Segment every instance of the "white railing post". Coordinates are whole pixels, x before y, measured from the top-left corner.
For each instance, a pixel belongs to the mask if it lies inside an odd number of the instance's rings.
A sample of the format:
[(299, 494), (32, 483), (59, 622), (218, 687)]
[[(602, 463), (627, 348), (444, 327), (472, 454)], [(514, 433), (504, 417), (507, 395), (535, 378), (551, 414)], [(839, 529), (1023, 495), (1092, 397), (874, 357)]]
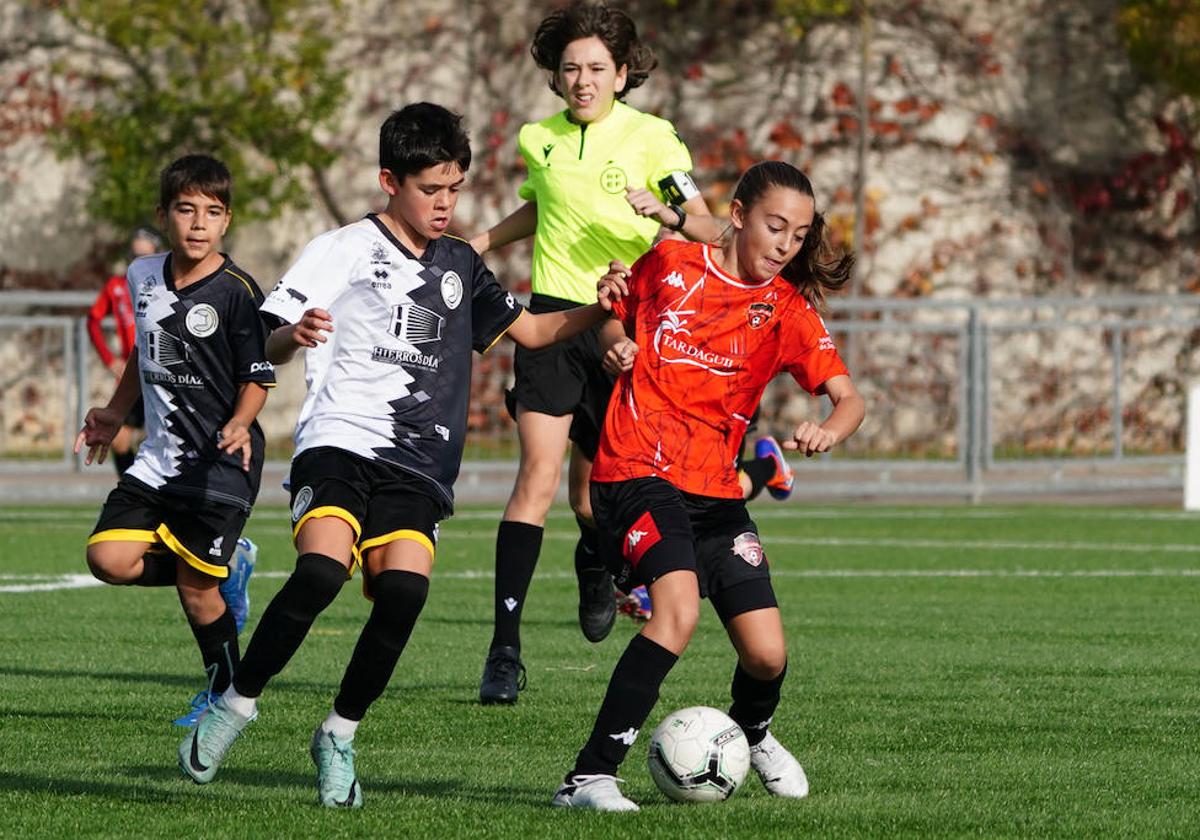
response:
[(1186, 415), (1186, 449), (1184, 506), (1186, 510), (1200, 510), (1200, 381), (1193, 381), (1188, 388)]

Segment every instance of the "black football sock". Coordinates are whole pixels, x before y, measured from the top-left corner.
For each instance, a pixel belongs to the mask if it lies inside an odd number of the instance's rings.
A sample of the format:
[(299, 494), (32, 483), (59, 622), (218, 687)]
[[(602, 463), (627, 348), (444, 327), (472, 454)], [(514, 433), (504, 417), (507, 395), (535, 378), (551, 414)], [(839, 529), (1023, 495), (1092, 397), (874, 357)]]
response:
[(751, 481), (751, 489), (747, 499), (753, 499), (759, 495), (769, 480), (775, 475), (777, 468), (777, 463), (773, 458), (767, 457), (742, 462), (740, 468)]
[(520, 620), (525, 600), (540, 552), (544, 530), (541, 526), (515, 521), (501, 521), (498, 528), (495, 554), (494, 629), (491, 647), (508, 646), (520, 649)]
[(334, 712), (350, 720), (361, 720), (369, 707), (384, 691), (425, 603), (430, 579), (417, 573), (398, 570), (387, 570), (372, 578), (370, 587), (374, 603), (370, 616), (361, 633), (334, 702)]
[(146, 587), (175, 586), (177, 579), (178, 558), (174, 554), (157, 551), (148, 551), (142, 556), (143, 569), (139, 577), (130, 582), (128, 585)]
[(316, 617), (333, 602), (348, 577), (346, 568), (333, 558), (315, 553), (307, 553), (298, 557), (295, 570), (269, 604), (258, 623), (234, 680), (234, 686), (240, 695), (250, 698), (258, 697), (269, 680), (283, 669), (302, 643)]
[(744, 671), (739, 663), (735, 670), (731, 688), (732, 704), (728, 714), (743, 730), (751, 747), (761, 742), (767, 733), (773, 715), (780, 701), (781, 688), (787, 672), (786, 665), (779, 675), (771, 680), (765, 681), (757, 680)]
[(111, 458), (117, 473), (119, 477), (124, 474), (134, 462), (136, 457), (136, 453), (133, 449), (124, 453), (120, 453), (113, 451), (111, 453)]
[(614, 775), (621, 764), (658, 699), (660, 686), (679, 657), (655, 642), (639, 634), (633, 637), (614, 669), (589, 739), (579, 754), (569, 777), (576, 774), (603, 774)]
[(224, 691), (230, 684), (232, 674), (239, 664), (239, 650), (236, 623), (230, 610), (226, 609), (219, 618), (210, 624), (199, 626), (189, 623), (200, 651), (206, 672), (209, 678), (209, 690), (218, 694)]
[(605, 568), (605, 564), (599, 554), (599, 534), (595, 526), (576, 516), (576, 520), (580, 531), (580, 536), (576, 545), (574, 558), (576, 574), (578, 578), (583, 570)]

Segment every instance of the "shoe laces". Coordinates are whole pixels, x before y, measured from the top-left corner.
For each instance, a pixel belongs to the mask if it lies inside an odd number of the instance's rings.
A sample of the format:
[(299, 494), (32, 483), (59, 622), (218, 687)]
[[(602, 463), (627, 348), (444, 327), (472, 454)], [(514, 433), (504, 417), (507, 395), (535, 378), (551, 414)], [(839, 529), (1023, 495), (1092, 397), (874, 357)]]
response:
[(322, 743), (320, 750), (329, 756), (329, 760), (323, 764), (323, 781), (327, 781), (340, 790), (350, 787), (356, 779), (353, 762), (355, 754), (351, 740), (341, 741), (329, 733), (324, 732), (321, 739)]
[(491, 668), (497, 675), (507, 678), (511, 677), (516, 679), (518, 690), (524, 690), (527, 678), (526, 673), (526, 668), (520, 660), (499, 652), (493, 652), (489, 657)]
[(203, 731), (201, 746), (212, 745), (216, 749), (206, 750), (213, 754), (223, 754), (241, 733), (243, 727), (235, 725), (234, 720), (236, 713), (212, 703), (198, 723), (198, 738), (202, 727)]

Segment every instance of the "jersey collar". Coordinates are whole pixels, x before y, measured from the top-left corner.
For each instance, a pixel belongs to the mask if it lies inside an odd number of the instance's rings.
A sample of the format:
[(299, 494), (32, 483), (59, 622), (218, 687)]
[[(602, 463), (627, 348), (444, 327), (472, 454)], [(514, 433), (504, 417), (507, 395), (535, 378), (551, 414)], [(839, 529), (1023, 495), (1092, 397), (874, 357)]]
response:
[(404, 244), (399, 241), (385, 223), (381, 221), (376, 213), (369, 213), (364, 217), (374, 224), (378, 230), (399, 252), (410, 260), (427, 263), (432, 262), (434, 255), (438, 248), (442, 237), (431, 239), (421, 257), (415, 256)]
[(746, 282), (740, 278), (734, 277), (719, 267), (712, 257), (710, 245), (704, 243), (702, 247), (707, 268), (718, 277), (728, 284), (739, 288), (750, 289), (763, 289), (773, 284), (777, 276), (766, 281), (755, 284)]
[(173, 272), (173, 262), (172, 255), (169, 251), (165, 257), (163, 265), (163, 278), (166, 289), (178, 295), (188, 296), (206, 285), (214, 278), (223, 273), (232, 262), (228, 254), (222, 253), (222, 262), (218, 268), (208, 275), (180, 290), (176, 288)]

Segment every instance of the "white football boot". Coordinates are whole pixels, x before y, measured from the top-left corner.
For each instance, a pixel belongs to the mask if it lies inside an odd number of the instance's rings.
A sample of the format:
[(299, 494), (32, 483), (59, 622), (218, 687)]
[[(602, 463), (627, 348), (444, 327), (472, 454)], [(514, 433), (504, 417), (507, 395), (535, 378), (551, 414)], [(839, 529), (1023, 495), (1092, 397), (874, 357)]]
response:
[(777, 796), (800, 798), (806, 797), (809, 792), (809, 784), (803, 768), (794, 756), (776, 740), (771, 733), (767, 732), (763, 740), (750, 750), (750, 763), (770, 793)]
[(569, 807), (618, 812), (636, 812), (640, 809), (633, 801), (623, 796), (617, 785), (621, 780), (612, 775), (598, 774), (577, 774), (570, 777), (557, 791), (551, 804), (556, 807)]

